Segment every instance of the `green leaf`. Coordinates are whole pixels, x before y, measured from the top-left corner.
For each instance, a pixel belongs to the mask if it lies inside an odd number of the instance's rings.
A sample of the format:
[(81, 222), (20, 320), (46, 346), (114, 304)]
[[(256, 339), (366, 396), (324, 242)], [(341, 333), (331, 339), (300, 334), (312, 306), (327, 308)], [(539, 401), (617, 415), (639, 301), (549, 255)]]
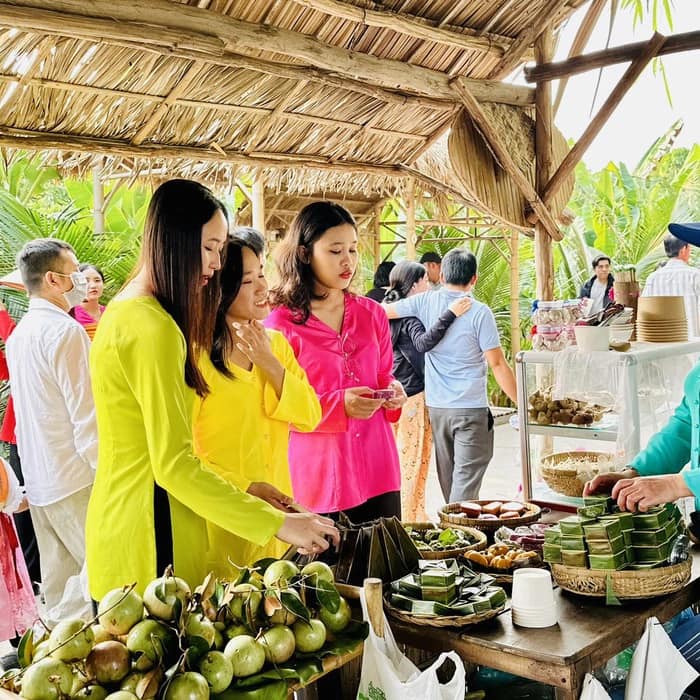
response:
[(315, 589), (316, 597), (320, 605), (332, 613), (336, 613), (340, 607), (340, 595), (334, 585), (327, 581), (318, 578), (317, 580)]
[(448, 528), (443, 530), (438, 537), (438, 541), (443, 545), (449, 546), (454, 544), (458, 539), (456, 533), (452, 529)]
[(21, 668), (26, 668), (31, 664), (34, 653), (34, 633), (32, 628), (29, 628), (21, 637), (17, 650), (18, 661)]
[(200, 659), (204, 657), (210, 650), (210, 646), (208, 641), (202, 637), (196, 635), (187, 638), (188, 647), (186, 653), (186, 662), (190, 668), (196, 670)]
[(263, 575), (270, 564), (274, 563), (278, 559), (267, 557), (256, 561), (252, 566), (251, 569), (256, 570), (262, 575)]
[(279, 597), (281, 602), (285, 609), (297, 616), (299, 618), (307, 622), (311, 619), (310, 611), (305, 607), (298, 597), (288, 592), (282, 591)]
[(244, 687), (238, 687), (236, 683), (220, 694), (213, 696), (213, 700), (287, 700), (288, 692), (288, 683), (284, 680), (275, 680), (259, 686), (250, 688)]
[(615, 606), (620, 606), (621, 604), (620, 600), (615, 594), (612, 580), (612, 576), (610, 572), (608, 572), (606, 580), (606, 605)]

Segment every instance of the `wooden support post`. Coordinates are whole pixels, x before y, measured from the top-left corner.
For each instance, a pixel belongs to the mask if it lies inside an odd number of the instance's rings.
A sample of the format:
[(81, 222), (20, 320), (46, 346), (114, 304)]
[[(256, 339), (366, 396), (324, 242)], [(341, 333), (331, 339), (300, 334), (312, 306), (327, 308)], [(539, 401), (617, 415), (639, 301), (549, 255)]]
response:
[(94, 234), (99, 235), (104, 233), (104, 210), (105, 206), (104, 197), (104, 185), (102, 179), (102, 159), (99, 159), (99, 163), (94, 166), (92, 170), (93, 180), (93, 210)]
[[(553, 127), (552, 118), (551, 83), (543, 82), (536, 85), (535, 145), (536, 157), (536, 185), (538, 192), (542, 192), (551, 174), (553, 166), (552, 131)], [(535, 226), (536, 295), (539, 300), (552, 300), (554, 295), (553, 276), (553, 261), (552, 238), (539, 220)], [(535, 45), (535, 52), (537, 63), (544, 63), (550, 61), (554, 50), (554, 41), (552, 31), (548, 28), (538, 39)]]
[(510, 237), (510, 313), (511, 335), (511, 354), (513, 364), (520, 349), (520, 327), (519, 304), (519, 231), (513, 230)]
[(416, 260), (416, 214), (415, 191), (415, 182), (411, 179), (408, 187), (405, 193), (406, 231), (406, 260)]
[[(649, 62), (658, 52), (666, 39), (662, 34), (655, 33), (645, 48), (630, 65), (625, 73), (579, 139), (567, 155), (541, 191), (541, 195), (545, 204), (551, 201), (563, 183), (568, 177), (623, 98)], [(540, 87), (548, 83), (537, 83), (536, 94)], [(536, 109), (539, 110), (539, 103), (536, 96)]]
[(264, 185), (262, 173), (257, 172), (254, 178), (252, 192), (252, 224), (253, 228), (262, 234), (267, 242), (265, 222), (266, 218), (265, 213)]
[(376, 269), (381, 261), (381, 216), (382, 206), (377, 204), (374, 208), (373, 231), (374, 270)]

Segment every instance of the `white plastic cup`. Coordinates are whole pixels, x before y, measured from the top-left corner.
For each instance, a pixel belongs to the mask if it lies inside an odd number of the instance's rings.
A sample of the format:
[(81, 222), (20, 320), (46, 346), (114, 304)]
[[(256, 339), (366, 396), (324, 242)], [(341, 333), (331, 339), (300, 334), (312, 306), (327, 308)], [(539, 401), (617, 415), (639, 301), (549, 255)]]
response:
[(526, 568), (514, 570), (512, 593), (512, 609), (523, 613), (550, 610), (555, 606), (551, 574), (547, 569)]
[(577, 326), (574, 326), (574, 332), (578, 349), (585, 352), (600, 351), (609, 351), (610, 331), (608, 326)]

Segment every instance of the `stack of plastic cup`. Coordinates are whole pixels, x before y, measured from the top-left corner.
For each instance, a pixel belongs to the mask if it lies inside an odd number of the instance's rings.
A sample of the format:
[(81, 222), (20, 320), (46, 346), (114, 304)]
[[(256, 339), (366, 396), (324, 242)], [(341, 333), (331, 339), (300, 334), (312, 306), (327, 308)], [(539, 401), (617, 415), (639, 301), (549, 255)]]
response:
[(543, 628), (555, 625), (558, 621), (557, 609), (552, 586), (552, 580), (550, 572), (546, 569), (528, 568), (514, 570), (512, 591), (511, 612), (513, 623), (519, 626), (531, 628)]

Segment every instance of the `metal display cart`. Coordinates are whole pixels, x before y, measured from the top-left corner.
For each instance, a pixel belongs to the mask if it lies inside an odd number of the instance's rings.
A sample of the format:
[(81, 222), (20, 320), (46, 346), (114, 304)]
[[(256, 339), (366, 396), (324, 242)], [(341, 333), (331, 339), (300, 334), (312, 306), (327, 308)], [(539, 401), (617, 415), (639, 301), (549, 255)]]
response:
[[(539, 476), (538, 464), (541, 458), (549, 454), (570, 450), (591, 449), (590, 441), (606, 442), (606, 451), (610, 452), (621, 467), (628, 463), (646, 444), (650, 436), (665, 424), (682, 397), (684, 377), (700, 355), (700, 337), (681, 343), (657, 343), (635, 342), (628, 352), (593, 352), (584, 354), (574, 348), (565, 350), (570, 355), (557, 358), (557, 352), (523, 351), (516, 356), (516, 372), (518, 395), (518, 425), (520, 436), (523, 498), (545, 506), (570, 507), (580, 505), (581, 499), (563, 495), (551, 490)], [(594, 425), (541, 425), (530, 420), (528, 412), (528, 400), (533, 391), (551, 385), (562, 359), (581, 360), (581, 372), (576, 375), (570, 374), (568, 378), (576, 381), (578, 391), (590, 384), (607, 384), (615, 407)], [(533, 446), (533, 436), (540, 436), (538, 445)]]

